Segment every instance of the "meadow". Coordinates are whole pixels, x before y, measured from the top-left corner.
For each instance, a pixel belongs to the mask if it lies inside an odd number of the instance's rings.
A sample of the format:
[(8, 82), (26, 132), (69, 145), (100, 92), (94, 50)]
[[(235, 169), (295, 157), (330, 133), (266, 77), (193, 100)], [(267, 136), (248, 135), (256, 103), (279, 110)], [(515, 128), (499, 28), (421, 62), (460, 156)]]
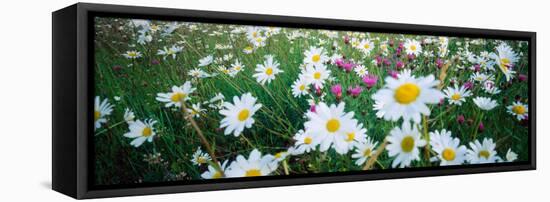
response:
[(124, 19), (120, 18), (95, 18), (95, 104), (94, 108), (95, 184), (104, 185), (282, 175), (370, 170), (528, 161), (528, 43), (523, 41), (340, 31)]

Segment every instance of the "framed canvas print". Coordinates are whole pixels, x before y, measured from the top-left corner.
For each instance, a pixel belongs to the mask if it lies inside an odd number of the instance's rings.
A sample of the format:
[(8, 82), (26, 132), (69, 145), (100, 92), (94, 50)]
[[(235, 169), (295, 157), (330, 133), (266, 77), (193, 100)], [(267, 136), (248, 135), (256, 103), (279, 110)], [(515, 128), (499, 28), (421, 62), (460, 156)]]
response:
[(53, 13), (53, 189), (76, 198), (87, 198), (245, 188), (428, 176), (526, 170), (535, 169), (535, 117), (536, 33), (530, 32), (495, 30), (263, 15), (78, 3)]

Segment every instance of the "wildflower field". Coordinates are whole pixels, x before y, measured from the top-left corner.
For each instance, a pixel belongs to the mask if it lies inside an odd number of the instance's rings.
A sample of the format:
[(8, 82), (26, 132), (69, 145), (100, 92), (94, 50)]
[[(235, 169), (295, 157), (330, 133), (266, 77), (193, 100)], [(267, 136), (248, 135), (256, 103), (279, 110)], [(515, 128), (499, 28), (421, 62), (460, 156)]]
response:
[(143, 20), (101, 17), (95, 19), (95, 92), (94, 109), (95, 185), (108, 185), (281, 175), (376, 170), (527, 161), (529, 157), (528, 130), (529, 111), (528, 100), (528, 42), (522, 41), (358, 32)]

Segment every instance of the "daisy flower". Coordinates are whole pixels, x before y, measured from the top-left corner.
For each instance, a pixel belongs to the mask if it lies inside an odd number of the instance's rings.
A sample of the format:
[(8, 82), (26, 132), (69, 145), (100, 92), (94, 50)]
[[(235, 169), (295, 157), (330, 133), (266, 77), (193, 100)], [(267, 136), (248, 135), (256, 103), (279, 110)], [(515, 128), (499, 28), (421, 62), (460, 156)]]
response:
[(333, 104), (329, 107), (324, 102), (320, 102), (315, 108), (315, 112), (310, 111), (306, 113), (308, 120), (304, 125), (306, 129), (306, 133), (313, 133), (320, 143), (321, 145), (320, 150), (324, 152), (328, 150), (331, 146), (335, 148), (338, 153), (342, 154), (347, 152), (347, 145), (343, 140), (348, 137), (348, 134), (357, 122), (356, 120), (353, 120), (354, 112), (345, 113), (344, 109), (346, 103), (342, 102), (337, 105)]
[(95, 126), (94, 130), (100, 128), (102, 124), (107, 122), (106, 116), (111, 114), (113, 110), (113, 106), (109, 103), (107, 98), (106, 98), (102, 101), (100, 101), (100, 97), (96, 95), (94, 102), (94, 126)]
[(124, 113), (124, 117), (123, 115), (125, 121), (129, 124), (132, 124), (130, 123), (134, 122), (135, 116), (134, 112), (128, 108), (126, 108)]
[(490, 54), (490, 57), (495, 60), (495, 62), (499, 68), (506, 77), (506, 81), (511, 81), (509, 80), (513, 77), (516, 72), (512, 70), (511, 69), (518, 60), (519, 59), (517, 55), (508, 44), (504, 43), (503, 43), (496, 47), (497, 54), (493, 53)]
[(451, 131), (448, 131), (444, 129), (440, 131), (429, 132), (431, 149), (436, 152), (437, 156), (430, 159), (433, 161), (437, 161), (437, 160), (441, 161), (440, 166), (450, 165), (459, 165), (465, 162), (466, 155), (467, 149), (465, 145), (460, 145), (460, 140), (457, 138), (451, 138)]
[(355, 145), (355, 143), (361, 143), (365, 141), (366, 139), (366, 134), (367, 130), (364, 128), (362, 123), (357, 124), (357, 120), (353, 119), (351, 120), (352, 125), (353, 126), (348, 129), (346, 129), (345, 136), (338, 136), (336, 137), (334, 143), (335, 141), (334, 147), (338, 153), (343, 154), (347, 153), (348, 151), (353, 149)]
[(517, 160), (518, 155), (509, 148), (506, 154), (506, 161), (508, 162), (512, 162), (516, 160)]
[(254, 49), (254, 47), (250, 46), (248, 46), (243, 49), (243, 53), (248, 54), (249, 54), (253, 53)]
[(192, 117), (199, 118), (201, 115), (202, 112), (203, 114), (206, 110), (201, 107), (200, 103), (194, 103), (196, 104), (192, 104), (190, 108), (187, 109), (187, 111)]
[(485, 81), (490, 79), (492, 77), (490, 77), (486, 74), (478, 72), (475, 73), (470, 76), (471, 81), (472, 80), (480, 83), (486, 82)]
[(417, 127), (414, 124), (411, 128), (411, 123), (408, 121), (404, 121), (402, 127), (403, 128), (396, 127), (391, 130), (389, 136), (387, 136), (387, 140), (389, 143), (387, 147), (389, 157), (396, 157), (392, 163), (392, 168), (398, 167), (402, 168), (410, 166), (411, 162), (415, 160), (420, 160), (420, 151), (417, 147), (422, 147), (426, 145), (426, 141), (422, 139)]
[(202, 69), (196, 68), (191, 70), (188, 73), (189, 76), (196, 78), (204, 78), (208, 76), (208, 74), (204, 71)]
[(267, 55), (266, 57), (265, 55), (266, 61), (262, 64), (257, 64), (256, 70), (255, 68), (256, 73), (253, 75), (260, 84), (263, 85), (267, 82), (268, 84), (273, 80), (275, 79), (275, 75), (284, 72), (278, 68), (280, 64), (276, 61), (274, 61), (273, 56), (269, 55)]
[(306, 64), (316, 66), (323, 64), (329, 60), (329, 58), (324, 51), (324, 50), (322, 47), (318, 48), (314, 47), (310, 47), (310, 49), (305, 51), (304, 53), (305, 57), (303, 61)]
[(237, 156), (235, 161), (232, 162), (228, 168), (225, 173), (227, 177), (249, 177), (264, 176), (268, 175), (274, 171), (277, 167), (277, 163), (272, 155), (268, 155), (262, 156), (260, 152), (255, 148), (249, 155), (248, 159), (241, 155)]
[(200, 59), (199, 61), (199, 65), (198, 65), (199, 67), (206, 66), (210, 65), (213, 61), (213, 56), (211, 55), (209, 55), (205, 57)]
[(518, 119), (516, 120), (523, 120), (527, 118), (528, 116), (528, 105), (518, 101), (515, 101), (512, 105), (508, 106), (507, 107), (507, 112), (513, 115)]
[(223, 106), (224, 108), (219, 113), (225, 116), (220, 123), (220, 128), (225, 128), (224, 133), (226, 135), (233, 133), (235, 137), (239, 136), (245, 128), (251, 128), (255, 120), (251, 117), (263, 106), (260, 104), (256, 104), (256, 98), (251, 95), (251, 93), (245, 93), (240, 98), (236, 96), (233, 97), (233, 103), (228, 102), (224, 102)]
[(420, 56), (418, 55), (422, 52), (422, 48), (421, 45), (419, 41), (407, 39), (404, 45), (405, 46), (405, 50), (408, 56), (409, 55)]
[(445, 97), (448, 99), (450, 104), (453, 104), (461, 106), (464, 101), (465, 103), (465, 98), (471, 96), (471, 92), (468, 90), (463, 86), (460, 87), (460, 89), (456, 83), (454, 87), (455, 88), (449, 87), (443, 91), (445, 93)]
[(219, 179), (224, 177), (225, 169), (226, 171), (228, 161), (224, 161), (220, 166), (218, 162), (218, 164), (222, 172), (218, 171), (214, 166), (210, 165), (208, 165), (208, 170), (201, 174), (201, 177), (204, 179)]
[(124, 134), (124, 137), (130, 138), (134, 138), (133, 139), (130, 143), (131, 146), (137, 147), (141, 146), (145, 141), (152, 142), (153, 139), (156, 134), (155, 129), (152, 127), (158, 122), (151, 119), (148, 119), (143, 121), (139, 120), (129, 123), (129, 129), (130, 131)]
[(318, 141), (311, 132), (307, 132), (307, 134), (304, 130), (300, 130), (294, 135), (293, 139), (296, 141), (294, 146), (295, 148), (293, 153), (291, 154), (296, 155), (297, 155), (305, 153), (309, 153), (311, 151), (315, 150), (318, 144), (317, 140)]
[(157, 96), (156, 100), (162, 102), (166, 102), (165, 107), (172, 107), (170, 106), (182, 107), (182, 102), (192, 99), (188, 96), (196, 90), (197, 89), (192, 87), (190, 82), (186, 81), (183, 85), (179, 87), (177, 86), (173, 86), (172, 88), (172, 92), (166, 93), (158, 93)]
[(358, 65), (356, 66), (355, 66), (354, 70), (358, 76), (362, 78), (367, 75), (368, 75), (369, 72), (368, 71), (366, 67), (362, 65)]
[(237, 73), (241, 72), (244, 68), (245, 66), (238, 61), (240, 60), (236, 60), (235, 63), (231, 64), (231, 70), (229, 74), (229, 75), (233, 77), (236, 76)]
[(302, 75), (300, 75), (298, 79), (299, 80), (294, 81), (294, 82), (291, 87), (292, 89), (292, 93), (294, 97), (300, 97), (308, 94), (310, 88), (306, 78)]
[(374, 43), (371, 41), (367, 39), (365, 39), (361, 41), (358, 47), (361, 51), (367, 55), (371, 54), (370, 53), (374, 48)]
[(352, 154), (352, 158), (358, 159), (355, 162), (356, 165), (361, 166), (373, 155), (375, 151), (375, 147), (377, 146), (378, 142), (373, 142), (373, 140), (367, 137), (366, 141), (363, 143), (355, 143), (356, 150), (356, 153)]
[(274, 161), (279, 162), (284, 161), (290, 153), (289, 151), (281, 151), (279, 152), (278, 152), (273, 155), (274, 159)]
[(495, 150), (496, 145), (493, 141), (492, 139), (484, 138), (482, 143), (479, 142), (479, 140), (475, 140), (475, 142), (471, 142), (469, 143), (471, 150), (469, 150), (468, 149), (466, 158), (470, 164), (490, 163), (494, 163), (496, 162), (498, 158), (496, 155), (497, 154)]
[(127, 52), (123, 54), (121, 54), (125, 57), (129, 59), (136, 59), (142, 57), (142, 55), (139, 51), (131, 50), (129, 51), (125, 51)]
[(305, 77), (306, 78), (308, 83), (310, 83), (319, 88), (322, 89), (326, 80), (330, 77), (331, 71), (327, 69), (326, 65), (320, 64), (322, 65), (314, 66), (307, 66), (304, 73)]
[(492, 109), (498, 105), (495, 100), (490, 99), (492, 98), (482, 97), (477, 97), (473, 99), (473, 101), (480, 109), (488, 111)]
[(205, 152), (202, 151), (200, 147), (198, 147), (196, 151), (194, 153), (192, 157), (191, 161), (193, 164), (194, 165), (201, 166), (199, 165), (205, 164), (212, 160), (209, 154)]
[(166, 57), (170, 56), (174, 59), (176, 58), (176, 54), (182, 51), (183, 49), (184, 48), (179, 46), (173, 45), (172, 47), (168, 48), (165, 46), (164, 48), (157, 51), (157, 55), (165, 56), (164, 57), (165, 60), (166, 58)]
[(417, 78), (411, 74), (410, 70), (405, 70), (397, 76), (397, 79), (390, 76), (386, 77), (384, 87), (376, 92), (372, 97), (376, 101), (384, 103), (383, 107), (378, 111), (384, 111), (384, 119), (387, 120), (396, 121), (402, 117), (405, 122), (412, 120), (416, 123), (420, 123), (421, 118), (421, 114), (428, 116), (430, 115), (430, 110), (426, 104), (436, 104), (440, 102), (440, 99), (444, 97), (443, 93), (436, 88), (439, 83), (433, 75)]

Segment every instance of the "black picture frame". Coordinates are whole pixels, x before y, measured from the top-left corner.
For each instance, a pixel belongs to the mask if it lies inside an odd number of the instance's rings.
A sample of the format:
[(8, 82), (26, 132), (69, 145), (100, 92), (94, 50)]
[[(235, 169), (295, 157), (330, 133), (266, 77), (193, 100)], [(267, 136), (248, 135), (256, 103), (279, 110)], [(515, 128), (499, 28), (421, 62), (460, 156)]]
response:
[[(52, 101), (52, 155), (52, 189), (78, 199), (105, 197), (173, 193), (232, 189), (311, 184), (402, 178), (497, 172), (527, 170), (536, 170), (536, 32), (529, 32), (481, 29), (375, 22), (296, 17), (235, 13), (144, 7), (78, 3), (52, 13), (52, 86), (53, 90)], [(141, 184), (133, 186), (121, 186), (99, 187), (92, 184), (93, 174), (93, 131), (92, 120), (94, 88), (93, 73), (93, 18), (96, 16), (129, 17), (138, 18), (231, 24), (256, 25), (375, 32), (433, 35), (520, 40), (525, 40), (529, 42), (529, 108), (529, 161), (523, 162), (441, 167), (396, 169), (381, 171), (298, 175), (290, 177), (280, 176), (270, 176), (251, 179), (230, 179), (192, 183), (175, 182), (160, 184)]]

